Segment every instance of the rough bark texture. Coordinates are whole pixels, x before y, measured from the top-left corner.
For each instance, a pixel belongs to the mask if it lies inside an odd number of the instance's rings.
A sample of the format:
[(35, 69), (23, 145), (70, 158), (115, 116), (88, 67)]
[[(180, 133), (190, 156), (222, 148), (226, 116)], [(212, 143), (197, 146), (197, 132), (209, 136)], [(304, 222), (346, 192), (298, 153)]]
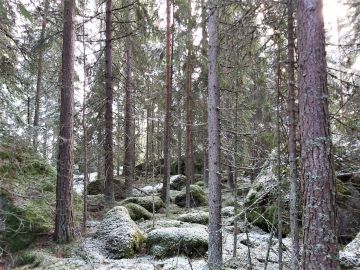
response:
[(113, 173), (113, 113), (112, 109), (113, 97), (113, 89), (112, 66), (112, 0), (107, 0), (106, 5), (106, 15), (105, 22), (106, 26), (105, 33), (105, 92), (106, 96), (105, 101), (105, 140), (104, 144), (105, 158), (105, 184), (104, 189), (105, 203), (109, 206), (113, 205), (114, 201)]
[[(125, 197), (129, 192), (131, 190), (131, 186), (134, 180), (134, 176), (135, 146), (135, 137), (134, 139), (135, 132), (134, 119), (133, 114), (134, 116), (133, 83), (132, 75), (133, 65), (133, 53), (131, 40), (129, 35), (126, 41), (126, 53), (125, 51), (126, 59), (126, 73), (125, 96), (125, 116), (124, 139), (124, 153), (123, 174), (125, 178), (125, 188), (124, 186)], [(127, 17), (130, 18), (130, 16)]]
[(218, 39), (218, 28), (217, 24), (218, 16), (218, 10), (216, 1), (214, 0), (209, 2), (209, 21), (208, 25), (209, 39), (208, 63), (209, 67), (208, 84), (208, 124), (209, 178), (209, 252), (208, 263), (209, 269), (217, 270), (222, 268), (222, 243), (221, 220), (221, 192), (220, 169), (220, 115), (219, 113), (220, 97), (217, 74), (217, 61)]
[(322, 13), (323, 2), (319, 0), (300, 0), (298, 7), (298, 37), (299, 59), (299, 85), (300, 89), (299, 102), (301, 141), (302, 174), (303, 212), (303, 240), (302, 269), (339, 269), (337, 242), (335, 196), (335, 181), (333, 157), (329, 122), (328, 97), (326, 73), (325, 42), (324, 24)]
[(299, 269), (299, 264), (300, 260), (299, 255), (299, 242), (297, 206), (297, 196), (298, 188), (297, 181), (298, 177), (296, 157), (296, 112), (297, 108), (295, 104), (295, 61), (294, 56), (295, 48), (294, 39), (295, 41), (294, 28), (294, 5), (293, 0), (288, 0), (287, 7), (287, 14), (288, 26), (287, 30), (288, 48), (287, 46), (288, 54), (288, 106), (289, 128), (288, 150), (290, 174), (290, 223), (292, 243), (292, 255), (291, 259), (292, 269), (297, 270)]
[(37, 81), (36, 86), (35, 101), (34, 122), (33, 124), (35, 129), (34, 132), (33, 143), (35, 151), (37, 151), (38, 143), (38, 134), (40, 103), (41, 92), (41, 88), (43, 73), (43, 63), (44, 45), (45, 35), (46, 31), (47, 17), (49, 6), (49, 0), (45, 0), (44, 3), (44, 10), (41, 30), (39, 44), (38, 62), (37, 65)]
[(89, 180), (88, 177), (88, 144), (86, 119), (86, 80), (87, 76), (86, 63), (86, 54), (85, 31), (85, 16), (83, 16), (82, 27), (82, 34), (83, 56), (83, 71), (84, 75), (83, 82), (83, 93), (82, 116), (83, 139), (83, 143), (84, 173), (83, 188), (84, 186), (83, 195), (83, 230), (85, 231), (86, 230), (87, 220), (87, 193), (88, 193), (87, 189)]
[(279, 246), (278, 247), (278, 262), (279, 266), (278, 269), (281, 270), (283, 269), (282, 248), (283, 244), (282, 243), (282, 189), (281, 191), (282, 183), (281, 158), (281, 130), (280, 101), (280, 97), (281, 71), (281, 67), (280, 63), (281, 59), (281, 49), (279, 41), (277, 36), (278, 49), (277, 56), (277, 99), (276, 103), (277, 105), (276, 114), (277, 120), (276, 124), (277, 134), (277, 182), (278, 180), (277, 187), (277, 219), (278, 223), (277, 229)]
[(188, 26), (187, 49), (188, 53), (187, 57), (186, 78), (186, 148), (185, 159), (186, 189), (186, 208), (190, 208), (190, 184), (194, 182), (194, 168), (193, 139), (193, 133), (192, 129), (193, 125), (193, 110), (192, 112), (193, 105), (192, 98), (193, 100), (192, 89), (192, 74), (193, 70), (192, 61), (192, 41), (191, 22), (192, 18), (191, 5), (191, 0), (189, 0), (188, 3), (189, 4), (188, 11)]
[(74, 20), (75, 14), (75, 0), (64, 0), (64, 15), (63, 38), (62, 69), (61, 97), (60, 106), (60, 119), (59, 148), (57, 164), (56, 208), (55, 223), (55, 228), (54, 239), (59, 243), (63, 243), (70, 242), (74, 237), (74, 231), (72, 207), (72, 194), (73, 172), (73, 125), (74, 103), (74, 60), (75, 38)]
[(166, 67), (166, 74), (165, 97), (165, 109), (164, 132), (164, 142), (163, 149), (164, 159), (163, 186), (161, 196), (162, 194), (162, 199), (168, 202), (168, 198), (170, 171), (170, 142), (171, 134), (170, 125), (171, 113), (172, 91), (172, 46), (171, 11), (171, 1), (167, 0), (166, 5)]

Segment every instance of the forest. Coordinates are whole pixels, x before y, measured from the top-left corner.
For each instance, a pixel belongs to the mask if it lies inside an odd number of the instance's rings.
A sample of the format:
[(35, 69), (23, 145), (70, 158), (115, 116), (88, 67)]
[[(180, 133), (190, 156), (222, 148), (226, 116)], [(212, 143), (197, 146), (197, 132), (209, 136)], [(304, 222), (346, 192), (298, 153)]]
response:
[(74, 269), (199, 270), (262, 269), (321, 270), (360, 269), (360, 0), (11, 0), (0, 0), (0, 269)]

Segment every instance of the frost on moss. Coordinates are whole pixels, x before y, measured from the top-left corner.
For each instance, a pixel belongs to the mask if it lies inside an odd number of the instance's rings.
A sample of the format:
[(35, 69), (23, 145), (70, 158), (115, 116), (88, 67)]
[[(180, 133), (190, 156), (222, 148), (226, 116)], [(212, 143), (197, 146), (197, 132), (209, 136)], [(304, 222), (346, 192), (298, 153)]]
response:
[(147, 210), (143, 207), (137, 204), (133, 203), (128, 203), (123, 206), (128, 209), (128, 211), (131, 218), (136, 221), (142, 219), (147, 220), (152, 218), (152, 214)]
[[(23, 249), (27, 247), (36, 240), (37, 236), (44, 234), (51, 233), (54, 225), (54, 210), (56, 201), (55, 197), (56, 181), (56, 170), (49, 163), (20, 142), (14, 143), (6, 143), (0, 144), (0, 202), (2, 209), (1, 218), (5, 221), (3, 225), (3, 231), (0, 232), (0, 246), (9, 252), (14, 252)], [(79, 198), (74, 198), (74, 209), (75, 221), (81, 210), (81, 203)]]
[(154, 255), (157, 258), (161, 258), (183, 254), (190, 257), (199, 257), (204, 256), (208, 249), (208, 233), (205, 227), (196, 226), (192, 228), (182, 228), (174, 227), (155, 229), (149, 233), (147, 242), (149, 246), (150, 254)]
[(175, 175), (170, 177), (170, 189), (175, 190), (176, 190), (180, 191), (186, 184), (186, 176), (182, 175)]
[[(200, 187), (196, 185), (191, 185), (190, 188), (190, 198), (191, 206), (195, 207), (200, 206), (202, 206), (206, 205), (207, 201), (206, 195), (203, 189)], [(186, 193), (186, 191), (184, 187), (181, 192), (175, 197), (175, 204), (176, 204), (181, 207), (185, 207)]]
[(140, 249), (145, 239), (144, 235), (136, 224), (131, 218), (128, 211), (125, 207), (121, 206), (116, 206), (108, 212), (105, 216), (103, 220), (100, 224), (98, 229), (94, 237), (95, 237), (105, 242), (105, 248), (108, 252), (110, 257), (118, 259), (123, 258), (130, 258), (134, 255), (136, 251)]
[(207, 225), (209, 221), (209, 212), (199, 211), (197, 212), (193, 212), (180, 215), (177, 219), (184, 222), (195, 223), (200, 224)]
[(153, 203), (156, 212), (161, 208), (165, 207), (165, 205), (164, 203), (159, 196), (146, 196), (142, 197), (131, 197), (127, 198), (120, 202), (120, 205), (125, 205), (129, 203), (134, 203), (139, 205), (143, 207), (150, 212), (154, 211), (153, 210)]

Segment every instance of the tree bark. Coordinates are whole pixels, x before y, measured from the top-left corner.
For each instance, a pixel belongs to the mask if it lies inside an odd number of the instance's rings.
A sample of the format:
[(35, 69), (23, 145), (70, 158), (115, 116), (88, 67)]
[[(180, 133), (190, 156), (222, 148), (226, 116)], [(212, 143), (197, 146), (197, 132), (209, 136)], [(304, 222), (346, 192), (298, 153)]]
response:
[(217, 74), (217, 61), (218, 39), (218, 9), (216, 0), (211, 0), (209, 3), (209, 20), (208, 25), (209, 39), (208, 62), (209, 66), (208, 69), (209, 73), (208, 78), (208, 120), (209, 164), (209, 247), (209, 251), (208, 264), (210, 269), (217, 270), (222, 268), (222, 243), (221, 220), (221, 192), (220, 169), (220, 115), (219, 111), (220, 101), (220, 97)]
[(186, 185), (186, 209), (190, 208), (190, 184), (194, 182), (194, 173), (193, 140), (193, 129), (192, 131), (193, 123), (193, 107), (192, 80), (192, 75), (193, 71), (192, 60), (192, 14), (191, 10), (192, 6), (191, 4), (191, 0), (188, 0), (188, 24), (187, 49), (188, 55), (187, 55), (186, 78), (186, 146), (185, 163)]
[(324, 23), (322, 13), (323, 2), (319, 0), (299, 0), (298, 5), (298, 33), (299, 63), (299, 86), (300, 90), (299, 101), (301, 144), (302, 172), (303, 214), (303, 244), (302, 269), (339, 269), (337, 241), (337, 230), (335, 198), (335, 177), (329, 118), (327, 80), (326, 75), (325, 38)]
[(133, 107), (134, 109), (133, 100), (133, 86), (132, 73), (133, 65), (132, 58), (133, 60), (132, 45), (129, 36), (127, 42), (126, 55), (126, 74), (125, 97), (125, 117), (124, 140), (124, 148), (125, 152), (124, 157), (124, 167), (123, 174), (125, 177), (125, 196), (127, 196), (134, 179), (134, 160), (135, 156), (134, 149), (135, 140), (134, 135), (134, 126)]
[(172, 91), (172, 35), (172, 30), (171, 15), (172, 5), (170, 0), (167, 0), (166, 3), (166, 76), (165, 99), (165, 109), (164, 132), (164, 143), (163, 147), (164, 159), (163, 185), (162, 190), (162, 199), (166, 201), (166, 213), (168, 217), (169, 199), (169, 194), (170, 165), (170, 145), (171, 131), (170, 127), (171, 115)]
[(276, 113), (277, 145), (277, 217), (278, 249), (278, 269), (281, 270), (283, 269), (282, 236), (282, 192), (281, 188), (282, 184), (281, 163), (281, 126), (280, 105), (281, 99), (280, 101), (281, 72), (281, 68), (280, 64), (281, 58), (281, 52), (280, 43), (278, 35), (276, 37), (276, 42), (278, 47), (277, 54), (277, 69), (276, 73), (277, 81), (277, 86), (276, 109)]
[(105, 92), (106, 96), (105, 109), (105, 140), (104, 144), (105, 156), (105, 179), (104, 192), (105, 202), (107, 206), (113, 205), (114, 201), (113, 173), (113, 113), (112, 109), (113, 97), (113, 89), (112, 66), (112, 0), (106, 0), (106, 15), (105, 22), (106, 26), (105, 33)]
[(44, 47), (45, 35), (46, 31), (47, 17), (49, 6), (49, 0), (45, 0), (44, 3), (44, 11), (41, 30), (39, 44), (38, 62), (37, 65), (37, 80), (36, 87), (35, 100), (34, 123), (33, 122), (34, 127), (34, 131), (33, 144), (35, 151), (37, 151), (38, 145), (38, 136), (39, 116), (40, 106), (41, 88), (43, 73), (43, 61)]
[[(83, 139), (83, 151), (84, 165), (83, 192), (83, 230), (86, 231), (87, 221), (87, 189), (89, 180), (88, 177), (88, 144), (86, 119), (86, 80), (87, 76), (86, 63), (86, 54), (85, 31), (85, 14), (83, 14), (82, 27), (82, 34), (83, 56), (83, 71), (84, 75), (83, 82), (83, 93), (82, 116)], [(83, 7), (85, 11), (85, 6), (83, 6)]]
[(287, 34), (288, 44), (287, 48), (288, 52), (288, 103), (289, 129), (289, 134), (288, 147), (290, 175), (290, 224), (292, 243), (291, 250), (292, 248), (292, 255), (291, 259), (292, 269), (297, 270), (299, 269), (299, 243), (298, 220), (298, 212), (297, 208), (298, 202), (297, 196), (298, 188), (297, 181), (298, 177), (296, 157), (296, 114), (297, 108), (295, 102), (295, 60), (294, 56), (295, 48), (294, 39), (295, 41), (294, 28), (294, 5), (293, 0), (288, 0), (287, 5), (287, 17), (288, 23)]
[(73, 163), (73, 127), (74, 105), (74, 69), (75, 33), (74, 22), (75, 14), (75, 0), (64, 0), (64, 14), (63, 37), (62, 70), (61, 96), (60, 107), (60, 121), (59, 144), (59, 148), (57, 164), (56, 208), (54, 238), (56, 242), (61, 243), (70, 242), (74, 237), (74, 230), (72, 206)]

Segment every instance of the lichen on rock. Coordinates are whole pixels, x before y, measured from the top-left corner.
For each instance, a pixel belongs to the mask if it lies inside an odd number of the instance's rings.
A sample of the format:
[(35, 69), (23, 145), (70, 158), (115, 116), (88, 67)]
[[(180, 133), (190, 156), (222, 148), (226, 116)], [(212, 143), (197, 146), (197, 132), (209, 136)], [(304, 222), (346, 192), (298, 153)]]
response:
[(94, 236), (94, 237), (99, 239), (103, 241), (104, 243), (105, 250), (109, 253), (109, 257), (118, 259), (123, 258), (130, 258), (134, 255), (136, 251), (140, 249), (145, 239), (144, 235), (136, 224), (131, 218), (128, 211), (125, 207), (121, 206), (116, 206), (107, 212), (103, 220), (100, 224), (98, 229)]
[(193, 211), (193, 212), (180, 215), (177, 219), (184, 222), (201, 224), (206, 225), (208, 224), (209, 220), (209, 214), (208, 212), (200, 211)]
[(197, 226), (193, 228), (183, 228), (173, 227), (156, 229), (152, 231), (148, 234), (148, 240), (147, 242), (149, 246), (150, 254), (154, 255), (157, 258), (161, 258), (183, 254), (190, 257), (199, 257), (204, 256), (207, 251), (208, 247), (208, 233), (205, 226), (203, 227)]
[[(200, 187), (196, 185), (191, 185), (190, 188), (190, 205), (193, 207), (203, 206), (206, 205), (207, 201), (206, 195), (203, 189)], [(176, 204), (181, 207), (185, 207), (186, 201), (185, 203), (186, 197), (186, 191), (184, 187), (181, 192), (175, 197), (175, 204)]]
[(128, 210), (130, 216), (134, 221), (142, 219), (147, 220), (152, 218), (152, 214), (147, 210), (143, 207), (137, 204), (133, 203), (128, 203), (123, 206)]
[(165, 205), (161, 198), (158, 196), (145, 196), (143, 197), (130, 197), (123, 200), (118, 204), (123, 205), (130, 203), (134, 203), (139, 205), (143, 207), (150, 212), (153, 212), (153, 205), (157, 213), (161, 208), (165, 207)]

